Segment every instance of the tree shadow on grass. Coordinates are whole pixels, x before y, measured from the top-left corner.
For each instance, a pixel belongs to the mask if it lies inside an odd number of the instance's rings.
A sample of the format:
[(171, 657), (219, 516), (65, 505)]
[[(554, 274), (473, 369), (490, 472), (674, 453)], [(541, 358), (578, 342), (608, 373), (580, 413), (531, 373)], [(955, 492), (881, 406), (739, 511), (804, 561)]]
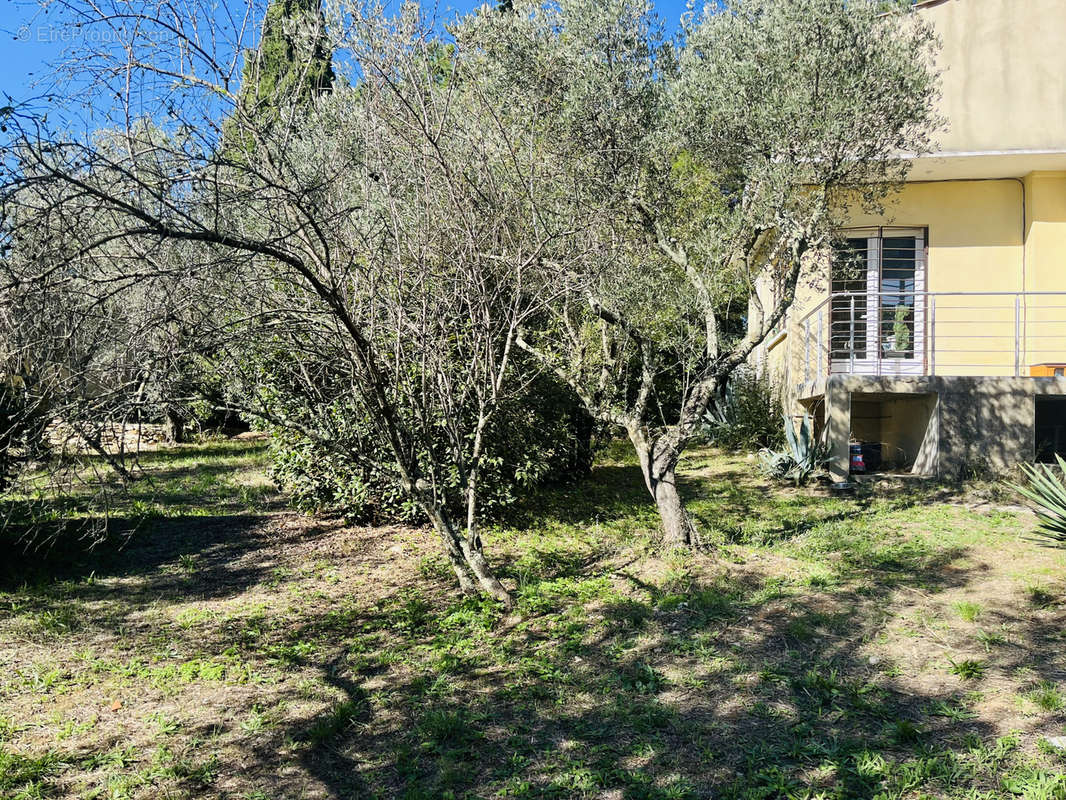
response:
[[(0, 576), (6, 588), (28, 583), (42, 585), (85, 578), (91, 575), (119, 577), (141, 574), (157, 574), (165, 565), (177, 566), (183, 556), (195, 557), (207, 568), (208, 574), (222, 571), (239, 556), (252, 551), (262, 544), (263, 527), (268, 518), (255, 516), (223, 517), (205, 516), (146, 520), (126, 517), (112, 517), (105, 521), (92, 521), (74, 525), (64, 520), (51, 527), (43, 524), (37, 535), (42, 543), (39, 550), (30, 549), (13, 553)], [(260, 576), (249, 572), (240, 583), (245, 586), (255, 582)]]
[(1066, 723), (1066, 695), (1058, 688), (1066, 679), (1066, 656), (1061, 645), (1066, 624), (1066, 584), (1061, 579), (1049, 584), (1015, 587), (1014, 602), (1008, 611), (983, 611), (980, 618), (975, 621), (975, 636), (985, 649), (987, 657), (1001, 673), (1022, 675), (1033, 692), (1044, 691), (1046, 696), (1039, 701), (1045, 704), (1044, 711), (1056, 712), (1059, 723)]
[[(289, 515), (281, 517), (255, 516), (194, 517), (151, 520), (134, 528), (122, 526), (118, 520), (111, 538), (89, 551), (52, 549), (46, 561), (29, 557), (22, 563), (8, 561), (0, 576), (0, 589), (18, 597), (16, 614), (26, 633), (35, 636), (71, 636), (96, 630), (113, 632), (128, 629), (130, 620), (161, 601), (172, 603), (237, 597), (259, 586), (279, 586), (297, 579), (293, 564), (299, 564), (299, 554), (327, 541), (338, 526)], [(388, 535), (383, 531), (367, 537), (367, 545)]]
[[(833, 512), (841, 531), (818, 542), (833, 584), (793, 592), (756, 570), (727, 569), (698, 555), (690, 574), (667, 580), (617, 573), (617, 564), (597, 562), (598, 551), (551, 525), (560, 520), (579, 526), (641, 515), (648, 504), (638, 469), (607, 466), (596, 471), (577, 502), (568, 492), (526, 509), (528, 523), (553, 531), (542, 553), (528, 560), (518, 612), (509, 615), (488, 602), (458, 599), (450, 580), (400, 574), (401, 588), (369, 587), (370, 598), (326, 593), (298, 603), (292, 592), (267, 612), (279, 621), (277, 627), (245, 637), (258, 620), (169, 630), (170, 658), (232, 649), (272, 680), (235, 697), (249, 712), (262, 695), (302, 710), (301, 678), (311, 675), (330, 692), (329, 702), (290, 714), (282, 725), (252, 735), (228, 729), (244, 756), (225, 768), (255, 767), (259, 788), (267, 797), (395, 798), (498, 797), (650, 799), (814, 797), (870, 798), (954, 789), (998, 792), (998, 762), (969, 763), (974, 740), (991, 737), (993, 727), (968, 715), (965, 684), (950, 692), (918, 687), (869, 659), (865, 645), (877, 637), (892, 590), (902, 586), (940, 590), (966, 586), (973, 570), (948, 568), (964, 552), (958, 548), (856, 537), (845, 528), (852, 506)], [(125, 622), (152, 601), (230, 597), (272, 581), (282, 557), (306, 544), (328, 538), (336, 527), (279, 529), (272, 518), (214, 517), (153, 522), (152, 536), (97, 562), (77, 566), (72, 576), (137, 577), (130, 586), (107, 586), (116, 620)], [(336, 562), (340, 571), (362, 567), (367, 550), (386, 563), (388, 531), (376, 530)], [(758, 513), (757, 493), (725, 497), (716, 518)], [(84, 580), (60, 596), (99, 603), (107, 598)]]
[(549, 487), (521, 500), (505, 512), (502, 522), (517, 528), (529, 528), (552, 520), (566, 524), (581, 525), (601, 521), (609, 517), (630, 516), (648, 511), (655, 512), (638, 466), (624, 465), (599, 465), (594, 467), (589, 475), (566, 487)]
[[(169, 647), (176, 653), (238, 649), (248, 660), (279, 659), (276, 642), (308, 643), (310, 649), (275, 668), (271, 704), (307, 704), (295, 676), (316, 675), (330, 700), (255, 735), (227, 729), (245, 754), (238, 761), (256, 774), (255, 788), (270, 797), (393, 798), (496, 797), (765, 798), (823, 792), (830, 796), (871, 799), (884, 791), (933, 791), (955, 779), (959, 788), (996, 791), (991, 770), (960, 771), (975, 738), (991, 737), (990, 726), (965, 716), (965, 694), (918, 690), (869, 662), (863, 643), (876, 636), (892, 586), (959, 587), (971, 578), (967, 571), (944, 569), (960, 555), (954, 547), (924, 551), (854, 546), (841, 537), (836, 558), (849, 564), (849, 582), (830, 588), (788, 594), (758, 572), (723, 572), (711, 562), (672, 582), (654, 581), (632, 574), (610, 585), (598, 578), (576, 580), (569, 558), (541, 561), (515, 616), (483, 601), (456, 599), (452, 585), (407, 576), (401, 589), (379, 592), (373, 602), (335, 599), (294, 607), (270, 641), (241, 639), (224, 627), (172, 631)], [(244, 572), (240, 562), (269, 563), (273, 557), (255, 552), (280, 545), (271, 531), (226, 543), (218, 532), (193, 536), (185, 545), (163, 544), (136, 559), (169, 598), (212, 596), (217, 583), (263, 581), (266, 572)], [(194, 546), (208, 558), (205, 569), (191, 573), (188, 588), (170, 584), (166, 571)], [(240, 695), (250, 711), (259, 693)]]
[[(451, 797), (760, 798), (798, 796), (825, 791), (829, 797), (870, 798), (917, 789), (956, 788), (997, 791), (996, 767), (960, 766), (976, 742), (992, 736), (992, 727), (965, 714), (965, 692), (919, 691), (870, 662), (863, 649), (881, 625), (881, 610), (896, 585), (960, 587), (969, 579), (965, 572), (944, 570), (960, 553), (953, 547), (935, 553), (879, 555), (860, 550), (851, 555), (863, 583), (785, 596), (759, 575), (691, 579), (687, 584), (663, 587), (629, 575), (632, 592), (589, 600), (556, 594), (521, 612), (521, 625), (500, 620), (480, 635), (475, 607), (468, 600), (428, 614), (409, 635), (413, 662), (397, 670), (387, 648), (367, 655), (362, 670), (346, 670), (343, 656), (331, 663), (344, 680), (327, 679), (349, 702), (362, 703), (364, 682), (372, 671), (378, 708), (388, 710), (389, 723), (368, 716), (332, 738), (328, 756), (304, 754), (299, 763), (331, 797)], [(396, 630), (396, 606), (360, 618), (362, 633)], [(468, 648), (463, 657), (420, 660), (414, 653)], [(449, 623), (463, 607), (473, 616), (470, 628)], [(543, 574), (545, 586), (559, 576)]]

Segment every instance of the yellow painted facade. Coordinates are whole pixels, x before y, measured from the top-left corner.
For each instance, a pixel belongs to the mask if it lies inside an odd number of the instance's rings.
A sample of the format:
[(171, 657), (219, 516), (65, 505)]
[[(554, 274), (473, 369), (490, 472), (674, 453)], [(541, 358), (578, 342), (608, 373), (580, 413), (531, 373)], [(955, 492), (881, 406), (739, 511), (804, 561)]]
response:
[(1030, 173), (1024, 180), (1026, 191), (1026, 242), (1025, 251), (1027, 266), (1025, 289), (1029, 291), (1049, 290), (1066, 291), (1066, 171), (1050, 173)]
[[(754, 354), (754, 363), (768, 372), (790, 398), (815, 397), (823, 391), (825, 378), (832, 372), (881, 375), (992, 376), (1029, 376), (1036, 364), (1066, 363), (1066, 0), (929, 0), (915, 11), (933, 22), (943, 42), (938, 64), (942, 72), (941, 112), (948, 122), (939, 135), (940, 151), (914, 161), (907, 184), (888, 202), (884, 216), (855, 215), (847, 227), (872, 234), (886, 225), (885, 237), (901, 230), (913, 235), (923, 251), (907, 336), (914, 355), (908, 362), (881, 359), (882, 338), (893, 330), (891, 313), (870, 307), (870, 325), (881, 325), (865, 346), (854, 347), (856, 313), (832, 309), (826, 264), (809, 266), (783, 329)], [(862, 362), (840, 358), (840, 337), (849, 335), (853, 338), (848, 347), (864, 356)], [(885, 289), (871, 277), (872, 293)], [(837, 345), (829, 344), (834, 329)]]
[(1015, 150), (1054, 151), (1063, 149), (1066, 129), (1066, 103), (1062, 94), (1066, 66), (1066, 7), (1061, 0), (933, 0), (919, 4), (919, 12), (934, 25), (942, 41), (938, 64), (942, 74), (941, 114), (948, 119), (947, 129), (939, 136), (941, 149), (946, 152), (974, 152)]

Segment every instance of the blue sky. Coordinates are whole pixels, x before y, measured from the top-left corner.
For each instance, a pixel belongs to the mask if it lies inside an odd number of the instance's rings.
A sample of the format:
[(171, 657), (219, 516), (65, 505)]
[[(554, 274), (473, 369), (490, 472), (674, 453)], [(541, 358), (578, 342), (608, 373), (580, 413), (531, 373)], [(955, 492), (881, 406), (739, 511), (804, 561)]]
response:
[(32, 29), (48, 19), (42, 14), (38, 5), (20, 0), (0, 0), (0, 39), (3, 56), (3, 76), (0, 80), (0, 90), (17, 99), (25, 98), (31, 91), (30, 84), (48, 73), (47, 63), (59, 56), (62, 50), (62, 43), (49, 40), (53, 38), (47, 29), (42, 29), (39, 36), (31, 35)]
[[(64, 36), (70, 32), (52, 21), (55, 17), (43, 11), (35, 0), (0, 0), (0, 37), (3, 69), (0, 90), (18, 101), (26, 99), (42, 92), (49, 85), (50, 65), (60, 58), (65, 48)], [(669, 26), (675, 26), (685, 8), (685, 0), (657, 0), (655, 9)], [(481, 4), (481, 0), (439, 0), (438, 7), (444, 17), (456, 12), (463, 13)], [(243, 0), (231, 0), (240, 3), (243, 7)]]

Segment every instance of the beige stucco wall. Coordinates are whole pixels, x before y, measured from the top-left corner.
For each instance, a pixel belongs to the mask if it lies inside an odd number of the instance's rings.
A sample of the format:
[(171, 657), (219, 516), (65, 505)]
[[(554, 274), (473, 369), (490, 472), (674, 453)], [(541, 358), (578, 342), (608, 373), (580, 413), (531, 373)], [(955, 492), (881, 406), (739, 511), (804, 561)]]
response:
[(1063, 90), (1063, 77), (1066, 73), (1066, 0), (944, 0), (920, 5), (920, 13), (932, 22), (943, 42), (937, 64), (942, 72), (941, 112), (948, 120), (947, 128), (938, 135), (942, 150), (950, 152), (1017, 150), (1060, 150), (1066, 147), (1066, 94)]

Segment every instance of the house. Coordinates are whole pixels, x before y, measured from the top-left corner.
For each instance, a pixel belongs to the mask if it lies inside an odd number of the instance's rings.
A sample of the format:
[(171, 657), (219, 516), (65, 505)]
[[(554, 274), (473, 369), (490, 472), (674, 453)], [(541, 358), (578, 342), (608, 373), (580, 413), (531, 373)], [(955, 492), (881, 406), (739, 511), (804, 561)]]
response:
[(929, 0), (914, 7), (932, 22), (941, 38), (942, 99), (940, 113), (947, 121), (936, 154), (915, 158), (905, 186), (888, 203), (883, 217), (853, 217), (831, 259), (830, 274), (801, 286), (784, 325), (753, 354), (754, 361), (774, 377), (793, 413), (812, 413), (831, 447), (831, 472), (837, 482), (849, 478), (849, 452), (864, 453), (864, 468), (950, 476), (985, 466), (999, 469), (1066, 451), (1066, 0)]

